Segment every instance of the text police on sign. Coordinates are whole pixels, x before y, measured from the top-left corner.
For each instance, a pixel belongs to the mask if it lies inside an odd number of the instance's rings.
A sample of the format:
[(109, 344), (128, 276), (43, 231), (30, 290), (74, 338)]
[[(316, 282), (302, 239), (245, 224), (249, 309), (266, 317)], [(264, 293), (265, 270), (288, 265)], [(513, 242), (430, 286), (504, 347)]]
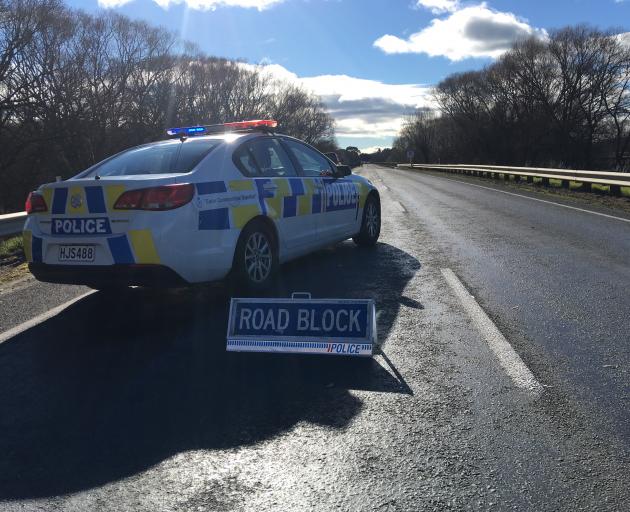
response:
[(262, 352), (314, 353), (342, 355), (371, 356), (376, 339), (375, 309), (373, 300), (329, 299), (251, 299), (233, 298), (231, 305), (227, 341), (227, 351)]

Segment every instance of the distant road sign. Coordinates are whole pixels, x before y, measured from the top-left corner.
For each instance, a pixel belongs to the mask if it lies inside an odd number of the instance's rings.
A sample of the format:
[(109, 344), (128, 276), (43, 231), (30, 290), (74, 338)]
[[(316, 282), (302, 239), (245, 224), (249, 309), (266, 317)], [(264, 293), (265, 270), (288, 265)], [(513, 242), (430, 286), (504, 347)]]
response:
[(360, 356), (371, 356), (377, 339), (375, 307), (374, 301), (370, 299), (293, 299), (233, 298), (231, 302), (227, 338), (227, 351), (242, 352), (265, 352), (322, 354)]

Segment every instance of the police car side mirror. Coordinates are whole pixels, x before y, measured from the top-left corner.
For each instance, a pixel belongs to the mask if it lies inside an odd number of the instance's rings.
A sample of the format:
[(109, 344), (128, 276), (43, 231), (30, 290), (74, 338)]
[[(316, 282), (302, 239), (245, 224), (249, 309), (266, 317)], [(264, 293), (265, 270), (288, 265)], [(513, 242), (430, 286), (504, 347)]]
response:
[(342, 177), (351, 175), (352, 173), (351, 169), (349, 166), (345, 165), (337, 165), (337, 171), (338, 175)]

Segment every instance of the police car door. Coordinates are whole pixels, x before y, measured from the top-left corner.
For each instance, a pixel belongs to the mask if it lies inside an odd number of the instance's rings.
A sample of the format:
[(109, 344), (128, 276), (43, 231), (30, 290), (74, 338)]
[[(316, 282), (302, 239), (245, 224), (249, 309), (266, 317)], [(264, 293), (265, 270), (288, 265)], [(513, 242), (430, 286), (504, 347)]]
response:
[(253, 178), (258, 195), (262, 214), (268, 216), (274, 220), (278, 229), (280, 237), (280, 244), (288, 256), (305, 251), (316, 236), (317, 224), (311, 215), (304, 215), (300, 208), (300, 198), (304, 193), (303, 181), (298, 176), (294, 165), (277, 139), (267, 136), (244, 143), (235, 153), (235, 160), (241, 171)]
[(298, 162), (304, 177), (319, 177), (320, 186), (324, 185), (323, 198), (324, 203), (323, 214), (319, 216), (318, 231), (323, 242), (335, 241), (353, 236), (356, 223), (358, 197), (354, 183), (347, 179), (334, 177), (335, 170), (331, 162), (320, 153), (304, 144), (291, 139), (282, 139)]

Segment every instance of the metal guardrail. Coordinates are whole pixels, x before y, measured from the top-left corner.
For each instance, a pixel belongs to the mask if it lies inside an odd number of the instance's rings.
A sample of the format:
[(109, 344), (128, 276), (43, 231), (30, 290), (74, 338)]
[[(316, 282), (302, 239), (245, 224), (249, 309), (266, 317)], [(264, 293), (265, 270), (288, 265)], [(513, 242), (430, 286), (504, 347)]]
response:
[(581, 183), (581, 190), (590, 191), (593, 184), (608, 186), (611, 194), (616, 195), (621, 195), (621, 187), (630, 187), (630, 173), (558, 169), (480, 165), (458, 164), (398, 164), (397, 167), (405, 168), (425, 169), (495, 178), (503, 176), (507, 179), (512, 176), (516, 179), (524, 178), (531, 183), (537, 178), (541, 179), (543, 185), (549, 185), (549, 179), (560, 180), (562, 188), (569, 188), (571, 182)]
[(21, 233), (27, 216), (26, 212), (19, 212), (15, 213), (0, 215), (0, 238), (19, 234)]

